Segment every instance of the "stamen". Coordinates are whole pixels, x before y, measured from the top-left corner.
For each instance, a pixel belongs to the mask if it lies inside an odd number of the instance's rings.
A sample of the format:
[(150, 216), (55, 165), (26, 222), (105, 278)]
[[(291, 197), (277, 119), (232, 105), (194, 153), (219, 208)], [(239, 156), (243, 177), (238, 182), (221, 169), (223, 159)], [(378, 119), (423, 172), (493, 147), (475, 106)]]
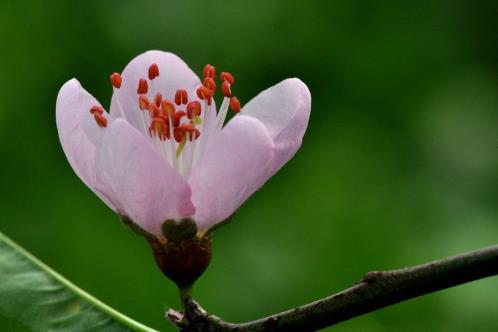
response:
[(116, 73), (111, 74), (110, 77), (110, 81), (114, 88), (119, 89), (121, 86), (122, 82), (122, 78), (120, 74), (115, 72)]
[(230, 102), (229, 104), (231, 109), (236, 113), (239, 113), (240, 111), (240, 102), (237, 97), (233, 96), (235, 97), (231, 97)]
[(232, 74), (228, 72), (221, 72), (220, 75), (220, 79), (223, 81), (227, 81), (230, 85), (234, 84), (234, 78)]
[(149, 106), (150, 103), (147, 97), (147, 96), (142, 94), (142, 95), (139, 96), (139, 106), (140, 110), (147, 110)]
[(96, 113), (94, 114), (94, 118), (97, 124), (100, 128), (103, 128), (107, 127), (107, 120), (102, 114)]
[(147, 94), (148, 90), (148, 84), (146, 80), (142, 78), (139, 81), (137, 90), (137, 94)]
[(183, 111), (178, 111), (174, 113), (173, 121), (173, 125), (176, 127), (178, 127), (180, 125), (181, 119), (187, 114)]
[(215, 67), (209, 64), (206, 64), (203, 70), (203, 74), (204, 78), (209, 77), (213, 78), (214, 79), (216, 75)]
[(153, 63), (153, 64), (149, 66), (148, 73), (149, 80), (153, 80), (157, 77), (159, 76), (159, 69), (157, 64), (155, 63)]
[(216, 84), (213, 78), (209, 77), (205, 77), (207, 78), (204, 78), (203, 85), (210, 90), (214, 91), (215, 89), (216, 91)]
[(201, 105), (199, 101), (194, 101), (187, 104), (187, 117), (190, 119), (192, 119), (201, 115)]
[(225, 97), (230, 97), (231, 95), (231, 83), (228, 82), (230, 81), (224, 80), (221, 87), (222, 92)]
[(149, 132), (152, 137), (157, 137), (161, 140), (165, 140), (169, 138), (169, 132), (167, 123), (163, 118), (159, 117), (154, 117), (149, 128)]
[(178, 89), (175, 94), (175, 102), (178, 106), (184, 104), (184, 105), (188, 103), (188, 95), (186, 90), (182, 89)]
[(204, 86), (200, 86), (196, 91), (197, 92), (197, 96), (202, 100), (208, 101), (206, 102), (208, 103), (206, 104), (211, 105), (211, 100), (215, 91), (211, 90)]
[(101, 106), (96, 106), (98, 105), (91, 107), (90, 112), (92, 115), (99, 114), (103, 114), (104, 110)]
[(163, 100), (161, 104), (161, 108), (166, 116), (173, 116), (175, 112), (175, 107), (173, 103), (169, 100)]
[(158, 92), (155, 96), (154, 101), (155, 105), (157, 105), (157, 107), (161, 107), (162, 97), (161, 93)]

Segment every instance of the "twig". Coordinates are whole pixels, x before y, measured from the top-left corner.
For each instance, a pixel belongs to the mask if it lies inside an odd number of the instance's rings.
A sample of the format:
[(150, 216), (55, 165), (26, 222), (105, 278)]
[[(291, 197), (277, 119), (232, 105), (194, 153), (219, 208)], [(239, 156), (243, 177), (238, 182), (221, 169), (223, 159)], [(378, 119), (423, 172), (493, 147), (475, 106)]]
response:
[(182, 331), (204, 331), (208, 332), (221, 331), (255, 332), (264, 331), (315, 331), (384, 307), (426, 294), (490, 276), (498, 275), (498, 245), (428, 263), (398, 270), (369, 272), (354, 286), (339, 293), (302, 306), (250, 322), (239, 324), (225, 322), (218, 317), (207, 314), (196, 302), (189, 298), (185, 302), (186, 311), (185, 318), (189, 323), (187, 329), (182, 325)]

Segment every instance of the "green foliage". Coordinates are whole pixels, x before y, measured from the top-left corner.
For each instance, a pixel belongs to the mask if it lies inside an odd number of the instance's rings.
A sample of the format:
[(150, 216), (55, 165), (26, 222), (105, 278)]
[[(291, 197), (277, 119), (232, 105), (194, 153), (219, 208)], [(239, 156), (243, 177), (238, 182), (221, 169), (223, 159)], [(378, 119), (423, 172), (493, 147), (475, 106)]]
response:
[(22, 323), (35, 331), (107, 331), (111, 332), (138, 331), (152, 332), (155, 331), (146, 327), (117, 312), (75, 286), (20, 247), (0, 232), (0, 313)]

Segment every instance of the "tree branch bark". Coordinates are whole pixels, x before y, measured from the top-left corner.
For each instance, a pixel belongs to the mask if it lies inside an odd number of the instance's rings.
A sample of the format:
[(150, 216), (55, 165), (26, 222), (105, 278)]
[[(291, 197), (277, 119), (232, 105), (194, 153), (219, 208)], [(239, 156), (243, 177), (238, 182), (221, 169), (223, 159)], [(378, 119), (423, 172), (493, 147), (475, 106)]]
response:
[(281, 331), (315, 331), (384, 307), (426, 294), (490, 276), (498, 275), (498, 245), (416, 266), (397, 270), (385, 271), (373, 271), (368, 273), (357, 283), (352, 287), (341, 292), (311, 303), (270, 316), (250, 322), (240, 324), (228, 323), (215, 316), (207, 314), (196, 302), (189, 298), (185, 302), (185, 316), (181, 323), (171, 320), (183, 331), (236, 331), (240, 332)]

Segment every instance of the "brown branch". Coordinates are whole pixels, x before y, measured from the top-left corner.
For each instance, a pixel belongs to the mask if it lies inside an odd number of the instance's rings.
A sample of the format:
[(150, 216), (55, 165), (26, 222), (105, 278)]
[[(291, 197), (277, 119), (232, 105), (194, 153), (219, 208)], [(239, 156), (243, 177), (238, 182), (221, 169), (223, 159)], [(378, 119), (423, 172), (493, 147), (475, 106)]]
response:
[(339, 293), (305, 305), (247, 323), (237, 324), (225, 322), (219, 318), (208, 314), (189, 297), (185, 302), (186, 312), (181, 324), (174, 322), (183, 331), (236, 331), (240, 332), (269, 331), (315, 331), (384, 307), (426, 294), (490, 276), (498, 275), (498, 245), (428, 263), (398, 270), (369, 272), (354, 286)]

